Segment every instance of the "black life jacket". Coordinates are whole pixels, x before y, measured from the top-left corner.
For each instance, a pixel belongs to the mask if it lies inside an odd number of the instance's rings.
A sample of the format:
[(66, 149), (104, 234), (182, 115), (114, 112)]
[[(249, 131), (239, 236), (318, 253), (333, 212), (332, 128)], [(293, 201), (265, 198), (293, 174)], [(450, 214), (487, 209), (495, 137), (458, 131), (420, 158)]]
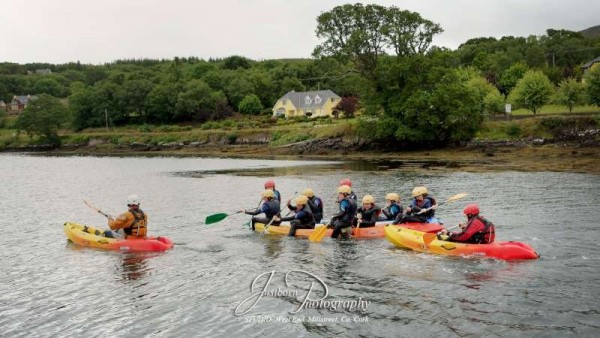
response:
[(131, 236), (142, 237), (146, 237), (147, 229), (146, 218), (144, 212), (140, 209), (136, 210), (138, 211), (130, 210), (128, 211), (134, 216), (134, 222), (128, 227), (123, 229), (126, 235)]
[(272, 199), (265, 202), (265, 204), (268, 208), (268, 209), (265, 213), (266, 218), (270, 220), (271, 219), (280, 212), (280, 203), (277, 199)]
[(480, 216), (475, 216), (469, 221), (471, 222), (475, 219), (477, 219), (485, 225), (484, 229), (479, 231), (473, 235), (469, 241), (470, 243), (483, 244), (489, 244), (494, 242), (495, 238), (495, 227), (493, 223)]
[[(317, 197), (313, 196), (313, 197), (308, 199), (308, 205), (313, 213), (315, 220), (322, 220), (323, 216), (323, 203), (321, 199)], [(320, 202), (318, 206), (316, 204), (317, 199)]]
[[(349, 196), (343, 199), (347, 201), (348, 201), (348, 208), (343, 212), (345, 213), (341, 216), (340, 220), (347, 223), (351, 223), (356, 216), (357, 210), (357, 201)], [(340, 200), (340, 211), (342, 211), (341, 206), (342, 204)]]
[(314, 226), (315, 224), (315, 218), (310, 208), (306, 208), (305, 206), (300, 212), (304, 211), (304, 215), (296, 220), (300, 221), (301, 224), (305, 225), (309, 225)]

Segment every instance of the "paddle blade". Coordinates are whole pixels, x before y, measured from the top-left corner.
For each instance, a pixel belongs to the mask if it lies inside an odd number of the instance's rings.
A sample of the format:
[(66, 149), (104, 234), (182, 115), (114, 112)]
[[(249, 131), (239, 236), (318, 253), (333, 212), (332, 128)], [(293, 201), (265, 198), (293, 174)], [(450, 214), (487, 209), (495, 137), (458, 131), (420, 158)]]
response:
[(457, 194), (449, 198), (446, 202), (449, 203), (463, 198), (469, 195), (466, 193), (459, 193), (461, 194)]
[(327, 226), (325, 225), (323, 226), (318, 228), (314, 230), (312, 234), (309, 237), (309, 241), (314, 242), (321, 242), (325, 236), (325, 235), (327, 231)]
[(437, 234), (435, 233), (425, 233), (423, 236), (423, 241), (425, 245), (429, 245), (433, 240), (437, 239)]
[(219, 222), (226, 218), (229, 215), (226, 213), (217, 213), (219, 214), (215, 214), (207, 216), (204, 223), (207, 225)]

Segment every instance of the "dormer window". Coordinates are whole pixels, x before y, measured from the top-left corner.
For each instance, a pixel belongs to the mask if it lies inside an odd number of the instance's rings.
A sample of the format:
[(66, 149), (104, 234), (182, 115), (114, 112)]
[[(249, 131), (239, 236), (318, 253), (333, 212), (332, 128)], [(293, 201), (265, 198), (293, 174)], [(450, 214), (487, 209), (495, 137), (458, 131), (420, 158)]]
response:
[(319, 104), (323, 101), (322, 100), (318, 95), (316, 95), (314, 100), (315, 102), (315, 104)]
[(312, 101), (310, 97), (308, 96), (306, 96), (305, 100), (305, 104), (308, 105), (310, 105)]

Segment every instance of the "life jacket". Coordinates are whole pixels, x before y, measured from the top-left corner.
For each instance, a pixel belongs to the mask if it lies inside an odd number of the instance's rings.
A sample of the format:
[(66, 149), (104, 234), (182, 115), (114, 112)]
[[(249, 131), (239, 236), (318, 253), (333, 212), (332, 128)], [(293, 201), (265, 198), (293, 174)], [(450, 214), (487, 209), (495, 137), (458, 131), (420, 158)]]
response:
[(264, 203), (267, 207), (267, 209), (269, 209), (264, 212), (267, 219), (271, 219), (280, 212), (280, 204), (278, 200), (273, 199)]
[[(340, 201), (340, 211), (344, 213), (343, 214), (340, 219), (342, 221), (350, 224), (352, 222), (356, 215), (357, 211), (357, 203), (355, 199), (353, 199), (349, 196)], [(348, 206), (346, 210), (344, 212), (342, 209), (342, 204), (343, 200), (348, 202)]]
[[(422, 202), (420, 204), (419, 201), (415, 198), (414, 197), (411, 206), (417, 206), (418, 208), (425, 209), (435, 205), (436, 201), (433, 197), (429, 196), (425, 196)], [(426, 219), (434, 216), (436, 211), (432, 209), (424, 213), (420, 214), (417, 215), (418, 212), (413, 211), (412, 214), (420, 218)]]
[(279, 191), (275, 189), (273, 189), (274, 195), (275, 195), (274, 199), (278, 201), (281, 201), (281, 195)]
[(484, 244), (489, 244), (494, 242), (495, 238), (495, 227), (493, 223), (480, 216), (475, 216), (468, 222), (472, 222), (475, 218), (482, 222), (485, 226), (483, 230), (481, 230), (476, 233), (469, 239), (469, 243)]
[(315, 223), (315, 219), (314, 215), (311, 211), (310, 208), (303, 208), (298, 214), (302, 213), (301, 217), (295, 219), (302, 223), (300, 224), (306, 225), (310, 225), (314, 227)]
[[(313, 196), (313, 197), (308, 199), (308, 203), (311, 210), (314, 216), (315, 220), (322, 220), (323, 216), (323, 203), (321, 199), (317, 197)], [(319, 205), (316, 205), (317, 200), (319, 203)]]
[(138, 211), (130, 210), (128, 211), (134, 216), (134, 222), (128, 227), (123, 229), (123, 230), (127, 236), (142, 237), (146, 237), (147, 230), (146, 217), (144, 212), (140, 209), (136, 210)]
[[(395, 219), (397, 215), (402, 213), (402, 207), (399, 203), (395, 202), (390, 205), (390, 206), (383, 209), (381, 211), (385, 216), (387, 219), (388, 220), (393, 220)], [(397, 210), (396, 212), (392, 212), (392, 207), (394, 207), (395, 205)]]

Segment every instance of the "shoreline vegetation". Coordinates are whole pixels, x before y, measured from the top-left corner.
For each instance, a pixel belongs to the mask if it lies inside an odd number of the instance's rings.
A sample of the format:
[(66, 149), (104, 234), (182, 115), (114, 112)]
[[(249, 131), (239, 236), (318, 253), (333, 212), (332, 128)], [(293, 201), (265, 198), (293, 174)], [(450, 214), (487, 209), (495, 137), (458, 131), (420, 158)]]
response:
[(88, 129), (78, 132), (63, 131), (60, 135), (62, 146), (54, 147), (43, 143), (43, 139), (16, 134), (16, 129), (0, 129), (0, 152), (33, 152), (54, 155), (145, 156), (184, 156), (322, 160), (339, 160), (381, 162), (380, 168), (392, 170), (471, 171), (555, 171), (593, 173), (600, 173), (600, 131), (598, 127), (599, 115), (592, 113), (567, 116), (555, 116), (545, 115), (521, 119), (486, 121), (474, 140), (440, 148), (409, 149), (398, 144), (384, 144), (370, 141), (357, 135), (356, 131), (357, 119), (316, 119), (276, 120), (269, 118), (255, 118), (241, 117), (218, 122), (209, 122), (199, 126), (185, 125), (169, 125), (163, 126), (141, 125), (106, 129), (102, 128)]

